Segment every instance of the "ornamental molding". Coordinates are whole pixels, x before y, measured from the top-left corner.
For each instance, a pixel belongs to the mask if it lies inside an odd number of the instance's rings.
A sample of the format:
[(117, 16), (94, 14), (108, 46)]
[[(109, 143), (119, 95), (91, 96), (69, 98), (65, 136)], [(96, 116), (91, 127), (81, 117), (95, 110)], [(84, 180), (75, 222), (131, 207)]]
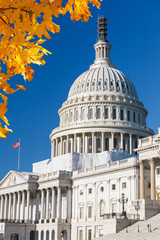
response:
[(8, 186), (13, 185), (17, 184), (16, 183), (16, 176), (15, 176), (11, 173), (8, 178), (8, 185), (7, 183)]

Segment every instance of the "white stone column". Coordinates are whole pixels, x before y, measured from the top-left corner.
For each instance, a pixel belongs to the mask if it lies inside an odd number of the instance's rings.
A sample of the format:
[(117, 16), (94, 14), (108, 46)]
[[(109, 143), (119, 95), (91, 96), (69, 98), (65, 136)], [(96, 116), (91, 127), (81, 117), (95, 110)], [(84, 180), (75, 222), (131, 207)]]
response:
[(55, 157), (55, 141), (54, 139), (51, 143), (51, 159)]
[(68, 207), (68, 219), (71, 220), (72, 206), (72, 197), (71, 193), (72, 195), (71, 187), (69, 187), (68, 190), (68, 205), (67, 203)]
[(25, 218), (25, 191), (23, 191), (22, 194), (22, 220), (26, 219)]
[(93, 216), (95, 222), (96, 220), (97, 216), (96, 212), (97, 213), (96, 199), (97, 199), (96, 187), (96, 183), (93, 183)]
[(11, 220), (11, 202), (12, 196), (10, 192), (9, 196), (9, 200), (8, 211), (8, 220)]
[(75, 217), (77, 222), (78, 222), (79, 216), (78, 214), (79, 210), (79, 186), (76, 186), (76, 187), (75, 191), (76, 189), (75, 196), (76, 196), (75, 203)]
[(31, 191), (27, 190), (27, 211), (26, 220), (29, 221), (30, 215), (30, 192)]
[(123, 133), (119, 134), (121, 135), (121, 149), (124, 149), (123, 142)]
[(66, 153), (70, 152), (69, 151), (69, 135), (67, 135), (66, 142)]
[(86, 223), (87, 220), (87, 216), (88, 218), (87, 213), (87, 184), (85, 184), (84, 187), (84, 200), (85, 198), (84, 203), (84, 220)]
[(15, 222), (16, 216), (16, 193), (14, 191), (13, 196), (13, 219)]
[(38, 215), (39, 211), (39, 192), (37, 189), (36, 196), (36, 207), (35, 220), (38, 221), (39, 219), (39, 213)]
[(85, 153), (88, 153), (88, 136), (86, 134), (85, 139)]
[(101, 139), (101, 150), (102, 152), (105, 151), (104, 142), (105, 144), (104, 137), (104, 132), (102, 132)]
[(127, 192), (128, 196), (127, 196), (129, 201), (132, 200), (131, 197), (131, 190), (132, 192), (131, 185), (131, 176), (128, 176), (127, 179), (128, 180), (127, 183), (128, 188), (127, 186), (128, 191)]
[(111, 136), (111, 150), (114, 149), (114, 133), (112, 131)]
[(58, 156), (58, 138), (56, 138), (56, 156)]
[(57, 218), (60, 219), (61, 217), (61, 187), (58, 187), (57, 201)]
[(152, 159), (149, 161), (150, 165), (150, 175), (151, 189), (151, 200), (155, 200), (156, 198), (156, 190), (155, 175), (155, 164), (153, 159)]
[(72, 217), (74, 220), (75, 218), (75, 186), (73, 186), (72, 190), (73, 188), (72, 192), (73, 190), (72, 194), (73, 200), (72, 201), (73, 205), (72, 210), (73, 208)]
[(104, 45), (104, 58), (108, 57), (106, 55), (106, 47)]
[(61, 135), (60, 140), (60, 155), (64, 154), (63, 153), (63, 139)]
[(55, 219), (55, 189), (53, 186), (52, 191), (52, 219)]
[(77, 151), (76, 146), (76, 134), (74, 134), (74, 152), (76, 152)]
[(145, 197), (145, 191), (144, 176), (144, 165), (143, 161), (140, 161), (139, 165), (140, 163), (140, 199), (144, 199)]
[(139, 145), (139, 136), (137, 136), (137, 148)]
[(106, 181), (107, 185), (107, 190), (108, 202), (105, 204), (107, 204), (106, 208), (107, 207), (106, 211), (108, 215), (110, 212), (110, 180), (108, 180)]
[(73, 144), (74, 146), (73, 142), (73, 138), (72, 135), (70, 140), (71, 142), (71, 153), (72, 153), (75, 151), (73, 150), (74, 148)]
[(42, 189), (41, 192), (41, 220), (44, 220), (44, 189)]
[(77, 186), (75, 186), (74, 189), (74, 216), (77, 222), (77, 215), (78, 217), (77, 213), (78, 211), (77, 207), (78, 203), (77, 194)]
[(8, 196), (9, 195), (5, 194), (5, 198), (4, 211), (4, 219), (7, 219), (7, 215), (8, 205)]
[(133, 150), (132, 143), (132, 134), (129, 134), (130, 140), (130, 154), (132, 154), (132, 148)]
[[(120, 190), (121, 187), (120, 182), (121, 184), (120, 178), (117, 178), (117, 191), (118, 199), (120, 199), (121, 195), (120, 197), (120, 192), (121, 188)], [(117, 212), (120, 213), (121, 213), (120, 204), (118, 200), (117, 202)]]
[(82, 153), (85, 153), (85, 133), (82, 133), (83, 142), (82, 149)]
[(81, 137), (79, 135), (77, 138), (77, 152), (80, 153), (81, 153)]
[(46, 220), (50, 219), (49, 218), (49, 188), (47, 188), (46, 191)]
[(95, 153), (94, 144), (95, 146), (94, 142), (95, 142), (94, 132), (92, 132), (92, 153)]
[(0, 219), (3, 219), (4, 217), (4, 195), (1, 195), (1, 212)]
[(17, 209), (17, 221), (20, 221), (20, 192), (18, 192), (18, 196)]

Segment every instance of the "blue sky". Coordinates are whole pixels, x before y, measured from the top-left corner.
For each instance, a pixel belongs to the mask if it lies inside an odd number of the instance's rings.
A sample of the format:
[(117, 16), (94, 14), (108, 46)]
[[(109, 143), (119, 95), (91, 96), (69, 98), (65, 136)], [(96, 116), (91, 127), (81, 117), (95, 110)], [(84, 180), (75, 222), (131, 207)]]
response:
[(160, 81), (159, 77), (160, 63), (160, 0), (133, 0), (115, 0), (113, 1), (103, 0), (100, 11), (93, 7), (90, 8), (93, 16), (86, 24), (80, 21), (75, 23), (71, 22), (69, 15), (63, 16), (54, 21), (61, 26), (61, 33), (52, 35), (52, 39), (43, 45), (53, 54), (46, 58), (46, 65), (40, 67), (34, 66), (35, 73), (33, 81), (24, 83), (20, 76), (17, 77), (17, 83), (26, 85), (27, 91), (25, 92), (21, 91), (17, 92), (9, 97), (8, 111), (7, 116), (10, 122), (10, 126), (13, 130), (13, 134), (8, 134), (8, 139), (0, 139), (0, 159), (1, 163), (0, 180), (7, 174), (9, 170), (17, 170), (17, 159), (18, 153), (17, 149), (13, 150), (12, 145), (18, 141), (19, 137), (21, 138), (21, 157), (20, 170), (25, 171), (32, 171), (32, 162), (35, 162), (50, 158), (50, 144), (49, 135), (53, 129), (59, 125), (59, 121), (58, 110), (67, 98), (70, 87), (77, 77), (83, 72), (87, 70), (94, 60), (94, 49), (93, 45), (96, 43), (97, 35), (97, 17), (103, 15), (108, 18), (108, 41), (112, 44), (111, 57), (112, 62), (125, 74), (131, 79), (137, 90), (139, 98), (144, 104), (148, 111), (147, 125), (157, 133), (157, 129), (160, 125)]

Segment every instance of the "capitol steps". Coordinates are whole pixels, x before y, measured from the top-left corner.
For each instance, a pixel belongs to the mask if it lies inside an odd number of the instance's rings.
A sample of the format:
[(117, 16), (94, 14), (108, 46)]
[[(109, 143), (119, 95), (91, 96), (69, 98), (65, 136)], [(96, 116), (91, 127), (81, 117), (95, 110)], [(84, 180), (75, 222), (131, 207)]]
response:
[[(134, 224), (126, 229), (123, 230), (118, 233), (105, 235), (95, 239), (98, 240), (135, 240), (156, 240), (160, 239), (160, 214), (158, 214), (149, 219), (144, 221), (139, 221)], [(139, 228), (139, 233), (138, 231)]]

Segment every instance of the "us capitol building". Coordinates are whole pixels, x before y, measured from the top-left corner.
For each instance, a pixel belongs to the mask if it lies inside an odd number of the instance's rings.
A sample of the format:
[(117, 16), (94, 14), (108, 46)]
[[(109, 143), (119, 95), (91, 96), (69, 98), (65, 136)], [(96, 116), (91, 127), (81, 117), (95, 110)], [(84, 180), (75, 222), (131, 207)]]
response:
[[(98, 19), (98, 42), (94, 45), (95, 51), (95, 60), (88, 70), (80, 75), (71, 86), (67, 99), (62, 105), (58, 113), (60, 118), (60, 126), (54, 129), (50, 134), (51, 146), (51, 158), (33, 164), (33, 172), (10, 171), (0, 183), (0, 240), (88, 240), (99, 239), (104, 235), (112, 232), (116, 232), (120, 229), (117, 219), (121, 220), (122, 229), (125, 225), (124, 218), (134, 222), (138, 219), (144, 220), (159, 212), (160, 202), (160, 128), (157, 135), (146, 125), (147, 110), (139, 99), (135, 88), (131, 80), (113, 65), (110, 58), (111, 45), (107, 39), (107, 19), (103, 17)], [(138, 203), (138, 213), (135, 207)]]

